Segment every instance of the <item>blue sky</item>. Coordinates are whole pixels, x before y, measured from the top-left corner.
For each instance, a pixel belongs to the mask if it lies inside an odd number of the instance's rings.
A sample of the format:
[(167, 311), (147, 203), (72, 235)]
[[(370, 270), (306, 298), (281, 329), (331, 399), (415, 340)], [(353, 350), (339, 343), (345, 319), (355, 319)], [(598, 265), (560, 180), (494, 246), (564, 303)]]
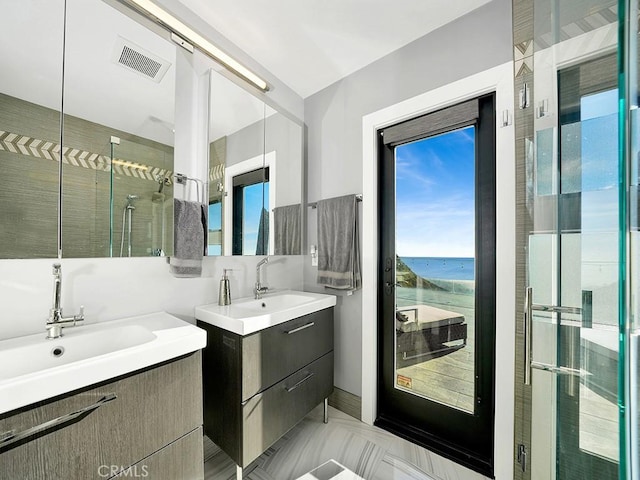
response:
[(396, 147), (396, 248), (398, 255), (420, 257), (473, 257), (475, 238), (475, 127), (472, 126)]

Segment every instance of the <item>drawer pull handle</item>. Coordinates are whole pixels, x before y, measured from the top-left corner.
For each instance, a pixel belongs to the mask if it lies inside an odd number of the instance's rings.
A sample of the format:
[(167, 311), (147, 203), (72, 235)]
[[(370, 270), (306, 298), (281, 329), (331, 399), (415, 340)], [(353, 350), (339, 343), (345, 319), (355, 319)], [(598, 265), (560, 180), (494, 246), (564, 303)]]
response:
[(11, 431), (0, 434), (0, 453), (8, 450), (11, 445), (17, 443), (22, 444), (34, 439), (30, 437), (40, 436), (63, 427), (67, 423), (87, 415), (103, 405), (117, 398), (115, 394), (111, 393), (103, 397), (93, 404), (71, 413), (64, 415), (30, 428), (18, 433)]
[(311, 378), (316, 374), (312, 372), (313, 373), (310, 373), (291, 387), (287, 388), (286, 386), (285, 388), (288, 393), (289, 393), (296, 389), (305, 382)]
[(315, 325), (315, 322), (311, 322), (307, 324), (301, 326), (285, 332), (285, 333), (289, 335), (295, 333), (311, 327)]

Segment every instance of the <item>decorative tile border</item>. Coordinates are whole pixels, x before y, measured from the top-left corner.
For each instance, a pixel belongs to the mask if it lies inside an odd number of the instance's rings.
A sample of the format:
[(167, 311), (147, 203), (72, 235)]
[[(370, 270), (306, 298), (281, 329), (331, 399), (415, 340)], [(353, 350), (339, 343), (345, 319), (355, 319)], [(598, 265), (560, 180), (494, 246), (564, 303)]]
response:
[[(103, 155), (65, 146), (62, 150), (62, 163), (77, 167), (94, 170), (108, 172), (112, 169), (118, 174), (156, 182), (158, 177), (167, 178), (174, 184), (173, 171), (136, 162), (126, 161), (126, 165), (116, 163), (112, 164), (109, 156)], [(46, 160), (60, 162), (60, 144), (10, 132), (0, 130), (0, 151), (5, 151), (16, 154)], [(209, 169), (209, 182), (224, 179), (225, 165), (217, 165)]]
[(212, 182), (216, 180), (223, 180), (224, 176), (225, 166), (221, 164), (219, 164), (209, 169), (209, 181)]
[[(136, 162), (126, 161), (126, 165), (118, 164), (112, 164), (108, 156), (68, 147), (63, 147), (62, 152), (62, 163), (87, 169), (109, 172), (112, 168), (118, 174), (156, 182), (158, 177), (169, 178), (173, 184), (173, 171)], [(31, 157), (60, 162), (60, 144), (0, 130), (0, 150)]]

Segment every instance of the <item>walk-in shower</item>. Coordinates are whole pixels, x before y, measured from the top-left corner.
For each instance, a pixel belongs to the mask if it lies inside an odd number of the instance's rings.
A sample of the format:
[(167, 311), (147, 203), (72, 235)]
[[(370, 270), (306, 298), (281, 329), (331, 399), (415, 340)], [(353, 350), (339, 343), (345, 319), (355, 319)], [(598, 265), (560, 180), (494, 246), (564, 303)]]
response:
[(108, 255), (115, 257), (163, 256), (172, 254), (173, 236), (172, 224), (173, 216), (173, 158), (172, 149), (161, 145), (138, 142), (111, 136), (111, 146), (109, 170), (109, 234)]

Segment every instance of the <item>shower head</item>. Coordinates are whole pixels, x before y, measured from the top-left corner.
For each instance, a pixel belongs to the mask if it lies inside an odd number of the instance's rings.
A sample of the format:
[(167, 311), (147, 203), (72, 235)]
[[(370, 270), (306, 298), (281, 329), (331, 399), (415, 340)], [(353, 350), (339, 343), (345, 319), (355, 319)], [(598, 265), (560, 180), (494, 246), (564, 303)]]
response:
[(170, 181), (168, 177), (165, 177), (161, 175), (157, 175), (156, 178), (157, 183), (158, 181), (159, 187), (157, 194), (158, 193), (162, 193), (164, 186), (170, 184)]

